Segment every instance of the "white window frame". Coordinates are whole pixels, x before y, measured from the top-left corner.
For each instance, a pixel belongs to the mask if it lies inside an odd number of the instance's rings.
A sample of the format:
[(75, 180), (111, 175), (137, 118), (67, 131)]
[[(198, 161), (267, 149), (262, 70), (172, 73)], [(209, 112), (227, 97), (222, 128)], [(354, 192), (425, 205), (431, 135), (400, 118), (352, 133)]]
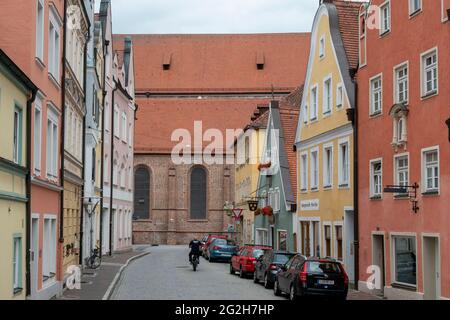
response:
[(345, 93), (344, 92), (344, 88), (342, 83), (338, 83), (336, 87), (336, 107), (337, 109), (341, 109), (343, 107), (344, 101), (344, 97)]
[[(421, 161), (422, 183), (422, 192), (425, 193), (429, 192), (432, 193), (440, 193), (441, 178), (440, 177), (441, 170), (440, 165), (440, 150), (439, 146), (432, 146), (434, 147), (424, 148), (421, 151)], [(428, 188), (428, 183), (427, 185), (428, 180), (427, 169), (428, 169), (426, 159), (426, 154), (427, 154), (432, 152), (436, 152), (437, 154), (437, 172), (438, 170), (437, 177), (438, 181), (437, 184), (437, 188)]]
[(21, 108), (16, 105), (15, 106), (13, 112), (13, 162), (17, 164), (21, 164), (22, 161), (20, 156), (21, 152), (22, 144), (21, 137), (22, 123), (22, 112)]
[[(394, 97), (394, 101), (398, 104), (403, 103), (407, 105), (409, 102), (409, 93), (410, 95), (409, 86), (409, 73), (410, 75), (409, 61), (400, 64), (394, 67), (393, 69)], [(405, 97), (403, 101), (401, 101), (399, 97), (400, 91), (399, 87), (402, 82), (405, 88), (404, 89)], [(406, 78), (404, 75), (400, 80), (399, 76), (399, 72), (406, 69)]]
[(121, 127), (121, 137), (122, 141), (126, 143), (127, 141), (127, 117), (125, 112), (122, 112), (122, 116), (121, 118), (122, 122)]
[[(310, 121), (313, 122), (318, 120), (318, 114), (319, 94), (319, 86), (316, 84), (312, 86), (310, 90)], [(315, 92), (315, 99), (313, 99), (314, 97), (313, 92)]]
[[(414, 16), (421, 12), (422, 12), (422, 0), (412, 0), (408, 0), (409, 11), (409, 15), (412, 16)], [(418, 8), (414, 8), (416, 1), (418, 2)]]
[[(383, 74), (381, 73), (374, 76), (369, 79), (369, 96), (370, 106), (369, 115), (372, 116), (376, 116), (382, 114), (383, 110)], [(375, 110), (374, 100), (374, 96), (377, 92), (379, 95), (379, 110)], [(381, 82), (379, 88), (376, 93), (373, 87), (373, 83), (378, 80)]]
[(116, 138), (120, 138), (120, 118), (119, 120), (120, 115), (120, 111), (117, 105), (117, 103), (114, 107), (114, 135)]
[(23, 289), (23, 285), (24, 284), (19, 282), (20, 278), (22, 283), (23, 282), (23, 278), (21, 274), (22, 273), (22, 269), (21, 268), (23, 264), (22, 257), (23, 240), (22, 236), (16, 235), (13, 238), (13, 250), (12, 254), (13, 260), (13, 289), (15, 293), (17, 289), (18, 290)]
[[(332, 225), (332, 231), (334, 235), (333, 240), (333, 248), (334, 250), (333, 257), (340, 262), (343, 263), (345, 258), (345, 240), (344, 229), (344, 225), (342, 221), (334, 221)], [(337, 255), (338, 253), (338, 249), (337, 228), (341, 228), (342, 238), (341, 242), (342, 244), (342, 260), (339, 260)]]
[[(311, 170), (310, 174), (311, 176), (310, 180), (311, 191), (318, 191), (319, 189), (320, 174), (319, 165), (319, 157), (320, 157), (319, 153), (319, 149), (320, 148), (316, 147), (310, 150), (310, 170)], [(314, 181), (315, 177), (315, 173), (317, 173), (316, 177), (318, 181)], [(314, 159), (313, 154), (317, 155), (316, 156), (315, 162)]]
[[(390, 0), (387, 0), (379, 6), (379, 12), (380, 16), (379, 17), (380, 25), (380, 29), (379, 33), (381, 37), (382, 36), (390, 32), (391, 31), (392, 23), (392, 16)], [(388, 16), (388, 26), (389, 27), (385, 28), (384, 10), (386, 8), (387, 8)]]
[[(34, 120), (33, 135), (33, 163), (34, 175), (39, 176), (41, 172), (42, 156), (41, 158), (42, 140), (42, 100), (39, 94), (37, 94), (34, 103), (33, 122)], [(37, 117), (37, 111), (39, 114), (38, 121), (36, 121)]]
[[(332, 114), (333, 104), (333, 83), (332, 76), (331, 74), (324, 78), (323, 83), (323, 104), (322, 112), (324, 116), (328, 116)], [(328, 91), (327, 93), (327, 85), (326, 85), (329, 81)], [(328, 109), (325, 108), (326, 105), (328, 105)], [(327, 95), (328, 92), (328, 96)]]
[[(409, 185), (410, 179), (410, 171), (411, 166), (409, 153), (401, 153), (403, 154), (398, 154), (394, 156), (393, 160), (394, 160), (393, 166), (394, 170), (394, 180), (393, 180), (395, 185), (400, 185), (399, 176), (398, 160), (402, 158), (406, 158), (408, 162), (407, 171), (407, 178), (406, 185)], [(404, 194), (395, 194), (398, 196), (402, 196)]]
[(58, 84), (60, 83), (60, 70), (61, 58), (60, 60), (61, 52), (61, 34), (62, 22), (56, 10), (53, 5), (50, 5), (49, 15), (48, 42), (49, 45), (48, 50), (48, 73), (52, 76), (54, 81)]
[[(422, 99), (425, 99), (429, 97), (437, 95), (439, 92), (439, 60), (438, 47), (435, 47), (423, 53), (420, 55), (421, 71), (421, 91)], [(435, 53), (436, 57), (435, 67), (436, 79), (436, 88), (433, 88), (433, 90), (427, 91), (427, 83), (426, 74), (428, 70), (425, 66), (425, 60), (430, 56), (434, 55)]]
[[(340, 189), (345, 188), (350, 188), (351, 184), (350, 182), (351, 180), (351, 175), (350, 168), (351, 170), (350, 159), (351, 154), (350, 151), (350, 140), (347, 136), (347, 138), (340, 139), (338, 142), (338, 177), (339, 187)], [(347, 146), (346, 152), (347, 166), (346, 164), (347, 174), (347, 181), (344, 180), (344, 172), (343, 170), (344, 166), (343, 159), (342, 148), (343, 144)]]
[(45, 11), (44, 0), (36, 0), (36, 44), (35, 57), (39, 59), (39, 60), (43, 65), (44, 55), (44, 51), (45, 27), (44, 29), (45, 21)]
[[(380, 198), (380, 200), (383, 196), (383, 159), (381, 158), (376, 158), (378, 159), (374, 159), (370, 160), (369, 170), (370, 174), (369, 189), (370, 187), (370, 198)], [(379, 163), (381, 165), (380, 174), (379, 172), (380, 178), (380, 192), (378, 193), (375, 192), (375, 184), (374, 179), (375, 175), (374, 166)]]
[(308, 111), (309, 109), (307, 104), (304, 104), (303, 107), (303, 123), (306, 124), (308, 123), (309, 117)]
[[(57, 248), (57, 237), (56, 216), (52, 215), (44, 215), (43, 243), (42, 256), (42, 265), (43, 269), (41, 274), (49, 278), (42, 282), (45, 284), (49, 283), (53, 283), (56, 279)], [(49, 221), (50, 225), (50, 230), (46, 229), (46, 221)], [(47, 232), (51, 232), (48, 234)]]
[[(323, 146), (323, 185), (324, 189), (331, 189), (333, 186), (334, 161), (334, 148), (333, 143), (329, 143), (324, 145)], [(330, 163), (327, 162), (327, 151), (330, 150), (331, 160), (330, 158)]]
[(300, 153), (300, 166), (301, 170), (300, 175), (300, 181), (301, 191), (304, 192), (308, 191), (308, 184), (309, 186), (308, 179), (308, 153), (309, 152), (305, 151)]
[(323, 257), (327, 256), (327, 245), (326, 232), (325, 232), (327, 227), (329, 227), (330, 233), (330, 245), (329, 249), (330, 253), (329, 257), (333, 257), (334, 255), (335, 248), (333, 244), (334, 244), (334, 234), (333, 225), (331, 221), (324, 221), (321, 226), (322, 232), (321, 230), (322, 236), (323, 244), (321, 247)]
[[(58, 164), (59, 136), (59, 123), (58, 125), (59, 119), (59, 115), (55, 112), (53, 107), (49, 103), (47, 106), (47, 133), (46, 138), (47, 136), (46, 155), (47, 155), (46, 160), (47, 163), (46, 168), (46, 175), (49, 180), (56, 180), (58, 177)], [(50, 140), (50, 147), (48, 139), (49, 131), (48, 133), (49, 127), (48, 122), (50, 122), (52, 130)], [(49, 154), (49, 147), (51, 148)]]

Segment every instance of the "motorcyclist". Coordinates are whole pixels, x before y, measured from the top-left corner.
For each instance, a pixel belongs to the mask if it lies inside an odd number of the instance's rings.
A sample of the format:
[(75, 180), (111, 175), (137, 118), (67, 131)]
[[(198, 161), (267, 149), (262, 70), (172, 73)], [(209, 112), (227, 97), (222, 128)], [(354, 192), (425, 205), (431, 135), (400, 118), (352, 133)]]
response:
[(194, 239), (190, 242), (189, 247), (191, 249), (189, 253), (189, 262), (192, 262), (192, 256), (195, 255), (197, 256), (197, 261), (200, 262), (200, 260), (198, 259), (200, 255), (200, 249), (201, 243), (195, 236)]

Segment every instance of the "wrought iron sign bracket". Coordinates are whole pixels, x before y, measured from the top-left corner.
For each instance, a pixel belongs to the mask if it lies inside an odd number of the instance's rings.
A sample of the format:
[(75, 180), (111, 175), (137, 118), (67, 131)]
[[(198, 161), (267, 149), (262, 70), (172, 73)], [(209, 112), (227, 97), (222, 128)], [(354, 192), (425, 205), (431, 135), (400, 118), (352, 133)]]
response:
[(417, 214), (420, 208), (418, 205), (417, 194), (419, 187), (418, 183), (414, 183), (414, 184), (410, 186), (388, 185), (384, 190), (385, 193), (387, 193), (408, 194), (409, 199), (412, 204), (412, 211), (416, 214)]

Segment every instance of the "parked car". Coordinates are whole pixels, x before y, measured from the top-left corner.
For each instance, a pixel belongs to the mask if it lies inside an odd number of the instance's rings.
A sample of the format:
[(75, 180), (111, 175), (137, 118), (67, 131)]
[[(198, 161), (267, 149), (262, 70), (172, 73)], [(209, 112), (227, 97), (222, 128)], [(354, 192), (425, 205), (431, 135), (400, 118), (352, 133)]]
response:
[(294, 255), (285, 265), (281, 267), (276, 277), (274, 285), (274, 294), (278, 296), (282, 293), (288, 293), (290, 300), (295, 300), (300, 296), (312, 296), (333, 297), (345, 300), (347, 296), (349, 279), (341, 263), (331, 259), (310, 258), (300, 255)]
[(202, 247), (202, 254), (204, 258), (207, 258), (207, 251), (211, 243), (214, 239), (227, 239), (227, 236), (225, 235), (219, 235), (209, 234), (205, 240), (205, 242), (203, 246)]
[(270, 247), (260, 246), (246, 245), (241, 248), (237, 253), (232, 256), (230, 263), (230, 273), (233, 274), (237, 271), (239, 271), (239, 277), (243, 278), (253, 273), (255, 269), (256, 259), (263, 255), (265, 250), (271, 249)]
[(277, 274), (281, 266), (285, 265), (296, 253), (292, 253), (284, 251), (277, 251), (270, 249), (265, 251), (264, 255), (258, 258), (255, 267), (254, 278), (254, 282), (257, 283), (260, 281), (263, 281), (264, 287), (268, 289), (273, 287)]
[(233, 254), (237, 252), (238, 247), (234, 240), (219, 238), (217, 238), (212, 241), (207, 250), (206, 255), (209, 262), (212, 262), (220, 260), (229, 262)]

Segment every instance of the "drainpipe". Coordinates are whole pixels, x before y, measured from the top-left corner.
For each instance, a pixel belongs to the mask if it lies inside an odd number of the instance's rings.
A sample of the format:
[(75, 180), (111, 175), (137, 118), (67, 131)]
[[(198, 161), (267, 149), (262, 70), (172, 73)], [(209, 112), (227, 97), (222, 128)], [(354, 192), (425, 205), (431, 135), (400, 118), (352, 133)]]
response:
[(114, 123), (114, 117), (115, 93), (118, 89), (117, 83), (114, 79), (114, 88), (112, 91), (111, 114), (111, 138), (110, 161), (110, 199), (109, 222), (109, 244), (110, 248), (109, 252), (109, 256), (112, 256), (113, 246), (112, 232), (113, 228), (112, 214), (113, 206), (113, 196), (114, 180), (113, 169), (114, 169), (113, 165), (114, 161), (114, 142), (115, 134), (114, 132), (115, 128)]
[[(31, 234), (31, 183), (31, 142), (32, 138), (31, 129), (32, 105), (35, 99), (37, 91), (33, 90), (30, 98), (27, 102), (27, 128), (26, 133), (27, 149), (26, 165), (27, 169), (26, 180), (26, 196), (27, 200), (26, 205), (26, 234), (29, 235)], [(30, 254), (31, 246), (31, 241), (30, 236), (26, 236), (26, 241), (26, 296), (30, 295), (31, 289), (31, 278), (30, 280), (31, 272), (30, 266), (31, 260)]]
[[(102, 143), (101, 148), (101, 169), (100, 183), (101, 187), (100, 206), (101, 213), (100, 214), (100, 248), (99, 253), (101, 258), (103, 254), (103, 211), (104, 199), (103, 201), (104, 193), (104, 150), (105, 128), (104, 126), (106, 118), (105, 117), (105, 109), (106, 97), (107, 93), (105, 89), (106, 85), (106, 59), (105, 48), (103, 54), (103, 59), (102, 82), (102, 124), (101, 139)], [(106, 49), (108, 51), (109, 41), (105, 40), (104, 43)]]
[(353, 196), (354, 208), (354, 269), (355, 289), (358, 290), (359, 274), (359, 193), (358, 174), (359, 170), (358, 168), (359, 164), (358, 139), (358, 84), (352, 76), (354, 82), (355, 88), (355, 104), (354, 108), (347, 111), (348, 113), (349, 120), (351, 120), (353, 126), (354, 152), (353, 182), (354, 190)]
[[(63, 45), (62, 64), (61, 87), (61, 118), (62, 116), (61, 125), (61, 130), (60, 153), (60, 185), (62, 189), (60, 192), (60, 213), (59, 220), (60, 218), (59, 235), (59, 243), (62, 244), (64, 243), (64, 169), (65, 163), (64, 159), (65, 141), (65, 101), (66, 101), (65, 97), (66, 81), (65, 83), (66, 63), (66, 51), (67, 23), (67, 0), (65, 0), (64, 3), (63, 26)], [(61, 257), (61, 262), (62, 262), (64, 257)], [(63, 250), (61, 252), (63, 255)]]

